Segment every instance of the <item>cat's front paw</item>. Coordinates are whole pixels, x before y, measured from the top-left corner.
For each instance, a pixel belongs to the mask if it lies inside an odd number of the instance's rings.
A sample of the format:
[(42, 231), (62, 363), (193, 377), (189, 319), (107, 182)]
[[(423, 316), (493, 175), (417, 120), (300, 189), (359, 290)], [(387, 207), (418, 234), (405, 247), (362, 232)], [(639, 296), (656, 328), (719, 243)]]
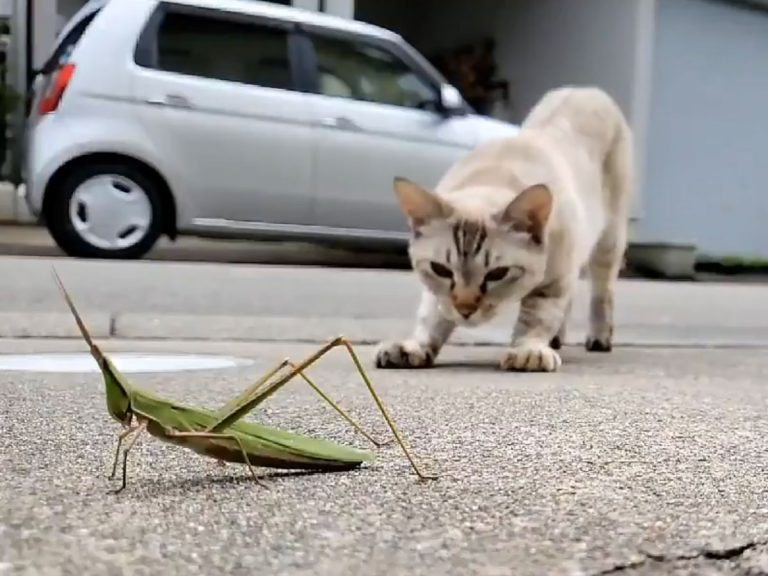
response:
[(501, 362), (501, 369), (509, 371), (542, 372), (554, 372), (558, 370), (563, 363), (558, 353), (545, 343), (524, 343), (511, 348), (507, 352)]
[(402, 342), (386, 343), (380, 344), (376, 352), (376, 358), (375, 363), (377, 368), (385, 369), (388, 368), (424, 368), (431, 367), (434, 362), (434, 355), (430, 350), (422, 348), (416, 341), (407, 340)]

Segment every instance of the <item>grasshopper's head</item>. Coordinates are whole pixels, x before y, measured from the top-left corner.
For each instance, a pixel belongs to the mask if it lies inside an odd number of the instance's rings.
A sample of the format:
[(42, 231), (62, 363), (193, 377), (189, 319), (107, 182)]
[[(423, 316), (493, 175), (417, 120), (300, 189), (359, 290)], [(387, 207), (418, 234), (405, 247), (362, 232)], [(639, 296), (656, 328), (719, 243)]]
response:
[(112, 417), (124, 425), (130, 424), (132, 413), (129, 387), (122, 379), (119, 372), (105, 356), (92, 338), (82, 318), (78, 312), (69, 294), (66, 290), (60, 278), (54, 269), (53, 274), (68, 306), (75, 319), (77, 325), (82, 336), (89, 348), (91, 354), (101, 370), (105, 384), (108, 411)]
[(116, 420), (125, 425), (129, 424), (132, 416), (132, 412), (130, 398), (128, 389), (121, 381), (119, 374), (108, 359), (102, 355), (100, 365), (105, 384), (107, 407), (110, 414)]

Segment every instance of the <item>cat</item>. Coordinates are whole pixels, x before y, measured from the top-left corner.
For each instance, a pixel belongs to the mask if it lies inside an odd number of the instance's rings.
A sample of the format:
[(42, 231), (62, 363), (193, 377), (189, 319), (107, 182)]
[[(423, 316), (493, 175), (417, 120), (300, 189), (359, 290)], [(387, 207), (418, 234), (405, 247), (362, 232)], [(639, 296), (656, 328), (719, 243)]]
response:
[(506, 304), (521, 304), (510, 345), (499, 362), (502, 370), (556, 372), (563, 364), (558, 351), (564, 341), (574, 287), (584, 267), (591, 277), (591, 297), (586, 350), (594, 352), (611, 352), (613, 339), (614, 287), (624, 260), (634, 182), (632, 130), (616, 101), (600, 88), (587, 86), (565, 86), (546, 92), (524, 120), (517, 135), (481, 144), (453, 165), (442, 178), (433, 192), (403, 177), (394, 178), (394, 192), (411, 230), (407, 249), (412, 266), (423, 290), (411, 336), (401, 341), (380, 343), (374, 361), (378, 368), (430, 368), (457, 325), (477, 326), (493, 319)]

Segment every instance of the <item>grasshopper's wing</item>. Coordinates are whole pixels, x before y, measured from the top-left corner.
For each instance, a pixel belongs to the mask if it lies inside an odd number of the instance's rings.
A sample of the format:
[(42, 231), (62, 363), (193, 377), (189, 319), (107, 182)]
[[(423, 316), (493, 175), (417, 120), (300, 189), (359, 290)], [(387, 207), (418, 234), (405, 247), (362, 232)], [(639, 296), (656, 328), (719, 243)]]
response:
[(228, 430), (238, 433), (249, 453), (268, 455), (282, 462), (281, 466), (286, 468), (324, 469), (328, 470), (352, 467), (374, 460), (374, 455), (369, 451), (346, 446), (333, 441), (309, 436), (241, 420), (234, 423)]
[[(166, 441), (176, 442), (204, 455), (224, 460), (245, 462), (241, 458), (241, 451), (245, 452), (251, 465), (287, 469), (322, 470), (349, 470), (374, 459), (374, 455), (368, 451), (345, 446), (335, 442), (240, 420), (210, 436), (205, 436), (206, 432), (216, 420), (217, 414), (200, 408), (169, 403), (160, 399), (149, 397), (135, 390), (132, 398), (137, 412), (153, 414), (163, 426), (170, 429), (192, 432), (184, 437), (170, 435)], [(200, 437), (194, 438), (194, 432), (201, 432)]]

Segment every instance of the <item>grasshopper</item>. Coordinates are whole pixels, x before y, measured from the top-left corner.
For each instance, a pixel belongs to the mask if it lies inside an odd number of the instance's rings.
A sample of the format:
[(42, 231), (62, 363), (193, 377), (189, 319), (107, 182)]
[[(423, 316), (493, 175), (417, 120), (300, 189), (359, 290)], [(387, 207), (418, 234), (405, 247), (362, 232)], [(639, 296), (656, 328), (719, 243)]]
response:
[[(53, 274), (83, 338), (100, 369), (105, 386), (107, 408), (110, 416), (124, 427), (118, 438), (110, 478), (115, 479), (121, 446), (128, 439), (123, 451), (121, 484), (115, 494), (126, 488), (128, 454), (144, 432), (160, 440), (189, 449), (203, 456), (214, 458), (222, 465), (227, 462), (245, 464), (256, 483), (265, 486), (256, 474), (254, 466), (284, 469), (297, 469), (321, 471), (337, 471), (350, 470), (374, 459), (373, 453), (325, 440), (272, 428), (253, 422), (246, 422), (241, 419), (298, 375), (351, 425), (377, 447), (384, 445), (369, 434), (305, 374), (304, 370), (334, 348), (341, 347), (346, 349), (411, 466), (420, 480), (436, 479), (436, 475), (422, 473), (405, 444), (394, 422), (375, 390), (350, 342), (342, 337), (335, 338), (298, 364), (286, 359), (269, 371), (249, 388), (215, 412), (169, 401), (131, 384), (95, 343), (55, 269)], [(275, 380), (270, 380), (286, 367), (290, 370)]]

